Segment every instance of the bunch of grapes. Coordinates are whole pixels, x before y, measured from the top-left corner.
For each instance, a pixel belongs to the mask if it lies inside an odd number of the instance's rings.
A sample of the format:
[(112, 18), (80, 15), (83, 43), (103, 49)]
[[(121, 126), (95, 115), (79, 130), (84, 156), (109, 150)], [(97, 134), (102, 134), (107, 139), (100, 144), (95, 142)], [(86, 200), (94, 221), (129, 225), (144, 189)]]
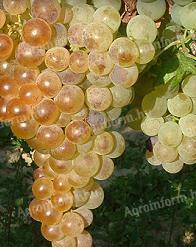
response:
[(14, 135), (25, 140), (34, 151), (33, 156), (34, 162), (38, 167), (34, 172), (34, 182), (32, 188), (34, 198), (29, 207), (31, 217), (42, 224), (41, 229), (43, 236), (52, 243), (53, 247), (69, 246), (87, 247), (92, 245), (92, 237), (85, 229), (92, 223), (93, 219), (92, 209), (96, 209), (102, 204), (104, 197), (104, 191), (97, 181), (107, 179), (112, 175), (114, 168), (113, 158), (117, 158), (124, 152), (125, 146), (124, 138), (120, 133), (107, 129), (107, 123), (116, 119), (121, 115), (121, 109), (132, 101), (134, 96), (133, 86), (137, 81), (139, 74), (139, 67), (150, 62), (154, 57), (155, 49), (152, 43), (157, 35), (157, 29), (155, 23), (148, 16), (140, 15), (133, 18), (127, 26), (127, 37), (118, 37), (117, 33), (121, 23), (119, 11), (121, 6), (121, 0), (94, 0), (92, 5), (87, 5), (86, 1), (68, 0), (60, 3), (56, 0), (3, 0), (0, 13), (0, 121), (10, 121)]

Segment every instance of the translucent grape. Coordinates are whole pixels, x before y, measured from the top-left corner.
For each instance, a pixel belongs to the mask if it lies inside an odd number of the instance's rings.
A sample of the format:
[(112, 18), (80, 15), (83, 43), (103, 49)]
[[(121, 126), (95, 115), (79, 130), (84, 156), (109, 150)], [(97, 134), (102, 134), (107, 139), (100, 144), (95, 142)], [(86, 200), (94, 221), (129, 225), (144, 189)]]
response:
[(52, 35), (52, 31), (48, 23), (42, 19), (36, 18), (34, 18), (27, 21), (24, 26), (23, 29), (22, 33), (24, 41), (30, 45), (35, 46), (41, 46), (47, 44), (50, 40)]
[(185, 6), (184, 6), (180, 13), (181, 13), (180, 18), (180, 20), (183, 26), (187, 29), (191, 29), (195, 30), (196, 28), (196, 2), (193, 2), (189, 4)]
[(11, 125), (11, 129), (14, 135), (18, 137), (18, 138), (25, 139), (30, 139), (34, 137), (35, 137), (36, 134), (38, 129), (39, 125), (35, 120), (31, 119), (31, 120), (23, 122), (13, 122)]
[(93, 221), (93, 215), (92, 211), (88, 209), (85, 207), (81, 207), (76, 209), (73, 211), (77, 213), (83, 217), (84, 223), (85, 228), (91, 225)]
[(93, 7), (91, 5), (85, 4), (80, 4), (78, 5), (74, 5), (72, 9), (73, 13), (73, 17), (71, 21), (71, 26), (74, 23), (81, 23), (88, 24), (92, 22), (93, 20), (93, 15), (95, 11)]
[(84, 31), (84, 35), (83, 33), (85, 47), (89, 49), (90, 50), (96, 50), (101, 52), (106, 51), (107, 51), (111, 44), (113, 40), (113, 38), (112, 31), (104, 24), (100, 22), (93, 22), (88, 25)]
[(50, 157), (49, 160), (49, 164), (52, 169), (55, 173), (61, 174), (65, 174), (69, 173), (72, 169), (73, 167), (72, 160), (59, 160), (55, 159), (52, 157)]
[(50, 155), (48, 154), (44, 154), (37, 152), (39, 151), (34, 151), (33, 156), (33, 160), (38, 167), (42, 167), (47, 160), (49, 159)]
[(47, 67), (55, 71), (62, 71), (67, 68), (69, 64), (70, 56), (69, 52), (66, 48), (62, 47), (54, 47), (50, 49), (46, 52), (45, 61), (45, 63)]
[(114, 34), (117, 31), (121, 23), (121, 20), (119, 12), (113, 7), (109, 5), (105, 6), (103, 6), (97, 9), (93, 16), (94, 21), (98, 21), (102, 22), (108, 26), (113, 32)]
[(73, 204), (73, 196), (72, 192), (63, 192), (65, 193), (60, 193), (56, 194), (51, 197), (51, 201), (55, 209), (61, 212), (65, 212), (72, 208)]
[(114, 168), (114, 162), (112, 161), (113, 160), (105, 156), (102, 157), (101, 167), (97, 174), (95, 175), (95, 179), (100, 180), (105, 180), (109, 178), (113, 174)]
[(59, 241), (53, 241), (52, 243), (52, 247), (76, 247), (76, 238), (71, 237), (67, 236), (65, 238)]
[(71, 121), (71, 115), (70, 114), (62, 113), (61, 113), (59, 118), (57, 122), (55, 123), (60, 127), (66, 127)]
[(33, 183), (32, 189), (33, 193), (36, 198), (36, 199), (43, 200), (47, 199), (51, 197), (53, 193), (53, 184), (51, 180), (46, 178), (41, 178), (37, 180)]
[(112, 95), (109, 89), (107, 88), (102, 88), (94, 86), (90, 86), (86, 91), (86, 102), (90, 109), (97, 111), (103, 111), (109, 108), (112, 102)]
[(84, 51), (75, 51), (74, 53), (73, 51), (70, 57), (70, 60), (69, 65), (70, 69), (75, 73), (85, 73), (88, 69), (88, 54)]
[(71, 4), (68, 4), (66, 0), (65, 2), (62, 2), (62, 4), (61, 13), (59, 18), (58, 21), (64, 24), (69, 24), (71, 21), (73, 17), (73, 13)]
[(55, 35), (54, 35), (52, 40), (51, 41), (51, 45), (53, 44), (54, 46), (61, 47), (65, 47), (67, 45), (68, 41), (68, 37), (67, 28), (61, 23), (55, 23), (54, 25), (55, 31)]
[(6, 76), (11, 72), (12, 72), (12, 66), (9, 62), (5, 61), (0, 61), (0, 76), (3, 76), (1, 77)]
[(56, 241), (61, 240), (64, 236), (64, 234), (61, 229), (61, 225), (60, 224), (56, 225), (48, 225), (42, 224), (41, 228), (41, 232), (45, 239), (47, 239), (49, 241)]
[(45, 98), (38, 104), (34, 107), (33, 112), (33, 116), (38, 123), (45, 125), (49, 125), (55, 123), (58, 119), (60, 115), (60, 113), (57, 106), (55, 105), (54, 101), (49, 99)]
[(83, 206), (89, 209), (95, 209), (99, 207), (103, 202), (104, 198), (104, 192), (102, 188), (98, 183), (94, 183), (93, 187), (91, 189), (91, 194), (89, 199), (85, 205)]
[(6, 99), (10, 99), (17, 96), (18, 94), (18, 86), (16, 82), (12, 79), (8, 77), (2, 77), (4, 78), (0, 79), (0, 96)]
[(111, 45), (109, 49), (109, 54), (114, 64), (120, 65), (120, 66), (124, 67), (128, 67), (134, 64), (138, 58), (139, 56), (139, 51), (135, 42), (125, 37), (120, 37), (122, 38), (117, 38)]
[(183, 5), (181, 6), (187, 5), (192, 2), (194, 1), (192, 0), (174, 0), (175, 3), (179, 5)]
[(182, 133), (180, 128), (178, 124), (172, 121), (170, 121), (161, 125), (159, 130), (158, 133), (158, 138), (160, 142), (164, 145), (174, 147), (176, 147), (181, 143), (182, 139)]
[(180, 26), (182, 25), (180, 18), (181, 16), (181, 12), (183, 8), (184, 7), (177, 5), (179, 4), (174, 4), (171, 9), (171, 17), (174, 23)]
[(82, 111), (78, 111), (80, 112), (74, 114), (71, 118), (73, 120), (82, 120), (86, 119), (86, 118), (88, 115), (89, 109), (85, 106), (80, 110)]
[(191, 161), (196, 159), (196, 141), (195, 137), (192, 138), (184, 136), (184, 137), (181, 143), (178, 147), (178, 151), (180, 156), (184, 159)]
[(16, 51), (16, 58), (18, 62), (22, 65), (30, 68), (34, 68), (39, 66), (43, 63), (45, 55), (45, 51), (44, 49), (39, 47), (31, 46), (28, 44), (24, 42), (21, 42), (18, 46), (17, 50)]
[(161, 116), (161, 118), (157, 118), (145, 117), (141, 124), (141, 128), (144, 133), (149, 136), (155, 136), (157, 135), (160, 128), (164, 122), (164, 120)]
[(50, 149), (58, 147), (63, 141), (64, 139), (64, 133), (62, 129), (56, 125), (52, 125), (50, 126), (43, 126), (39, 127), (37, 134), (37, 137), (41, 143), (45, 146), (46, 149)]
[(37, 78), (36, 82), (38, 87), (41, 91), (46, 97), (51, 98), (55, 97), (60, 91), (62, 87), (62, 84), (60, 79), (56, 73), (48, 69), (46, 70), (44, 70)]
[(1, 98), (0, 99), (0, 121), (8, 120), (8, 118), (7, 113), (8, 115), (7, 110), (7, 101), (5, 99)]
[(68, 181), (68, 175), (60, 175), (54, 179), (53, 184), (55, 191), (61, 193), (67, 192), (71, 190), (71, 186)]
[(161, 161), (159, 162), (165, 163), (169, 163), (175, 161), (178, 155), (177, 149), (173, 147), (166, 146), (158, 142), (154, 145), (153, 152), (154, 154), (157, 159)]
[(95, 138), (91, 138), (87, 143), (79, 145), (81, 144), (78, 144), (77, 147), (77, 151), (80, 153), (84, 153), (82, 152), (86, 153), (92, 150), (94, 139)]
[(108, 52), (101, 53), (96, 51), (91, 51), (89, 55), (89, 69), (90, 71), (98, 76), (103, 76), (109, 74), (113, 67), (113, 64), (111, 59), (108, 53)]
[(69, 174), (69, 176), (68, 181), (71, 186), (75, 188), (81, 188), (87, 185), (88, 184), (90, 179), (88, 178), (90, 177), (85, 177), (79, 176), (73, 169)]
[(153, 152), (151, 152), (147, 150), (146, 155), (146, 159), (148, 162), (150, 164), (154, 166), (158, 166), (161, 165), (161, 161), (160, 161), (154, 156)]
[(49, 152), (50, 151), (46, 148), (45, 147), (45, 146), (37, 137), (36, 135), (35, 137), (26, 141), (29, 146), (33, 149), (36, 149), (39, 153), (44, 154), (48, 154)]
[(94, 3), (95, 8), (99, 8), (105, 5), (110, 5), (116, 9), (118, 11), (120, 10), (121, 6), (121, 0), (93, 0), (93, 5)]
[(94, 143), (93, 151), (100, 155), (105, 155), (111, 152), (112, 152), (113, 148), (114, 148), (115, 140), (113, 136), (108, 132), (103, 132), (103, 133), (96, 136)]
[(185, 116), (181, 118), (180, 117), (179, 124), (180, 128), (183, 134), (188, 137), (196, 137), (196, 115), (194, 114), (189, 114)]
[(17, 15), (21, 14), (25, 12), (27, 8), (27, 1), (25, 0), (3, 0), (3, 6), (6, 11), (11, 15)]
[(62, 112), (72, 114), (79, 112), (82, 108), (84, 104), (84, 94), (81, 88), (75, 85), (65, 85), (61, 90), (57, 96), (55, 98), (55, 103), (59, 108)]
[(149, 17), (153, 20), (155, 21), (159, 19), (165, 14), (166, 8), (166, 2), (163, 0), (154, 0), (156, 1), (146, 3), (142, 0), (138, 0), (137, 3), (137, 10), (140, 16), (141, 15), (145, 15)]
[(85, 30), (86, 26), (87, 25), (80, 22), (78, 23), (71, 24), (68, 30), (68, 39), (70, 44), (77, 47), (82, 47), (86, 46), (84, 44), (84, 39), (83, 34)]
[(33, 0), (32, 3), (31, 9), (32, 15), (35, 18), (40, 18), (46, 20), (47, 22), (52, 24), (56, 22), (58, 19), (60, 15), (61, 8), (59, 2), (55, 0), (43, 0), (41, 1), (37, 0)]
[(63, 233), (68, 236), (75, 237), (81, 233), (83, 232), (84, 228), (84, 222), (82, 218), (79, 214), (72, 212), (67, 212), (69, 213), (65, 213), (63, 217), (62, 226)]
[(196, 75), (189, 75), (191, 76), (187, 76), (183, 81), (181, 85), (183, 93), (190, 97), (196, 97)]
[(54, 171), (50, 166), (48, 160), (43, 164), (42, 168), (43, 172), (45, 178), (50, 178), (48, 179), (54, 180), (58, 175), (58, 174), (54, 172)]
[(6, 16), (4, 11), (0, 9), (0, 29), (3, 27), (6, 21)]
[(66, 139), (65, 139), (63, 143), (61, 145), (56, 148), (51, 150), (51, 152), (50, 152), (52, 157), (59, 160), (69, 160), (73, 158), (76, 152), (76, 148), (75, 144), (72, 143)]
[(119, 133), (115, 131), (113, 131), (111, 132), (115, 139), (115, 144), (114, 148), (111, 153), (110, 152), (107, 156), (110, 158), (117, 158), (121, 156), (125, 150), (125, 141), (123, 136)]
[(74, 189), (73, 193), (74, 197), (74, 203), (73, 205), (75, 208), (83, 206), (88, 200), (90, 197), (90, 191), (87, 190), (83, 188), (79, 188), (81, 189)]
[(67, 85), (71, 84), (69, 85), (79, 84), (84, 80), (85, 76), (85, 74), (79, 73), (80, 74), (76, 73), (75, 73), (68, 68), (69, 69), (67, 69), (63, 71), (58, 73), (58, 75), (60, 78), (63, 84)]
[(110, 88), (111, 94), (112, 92), (113, 100), (113, 104), (112, 102), (113, 107), (123, 107), (129, 104), (130, 100), (133, 98), (134, 94), (132, 88), (127, 89), (120, 86), (114, 86)]
[(61, 213), (63, 212), (60, 212), (54, 209), (54, 207), (52, 205), (51, 201), (48, 201), (48, 205), (44, 207), (42, 213), (40, 217), (41, 218), (41, 222), (46, 225), (56, 225), (60, 223), (62, 219), (63, 214)]
[(155, 48), (152, 43), (145, 41), (141, 40), (137, 40), (136, 43), (138, 47), (139, 51), (139, 57), (136, 62), (140, 64), (146, 64), (153, 60), (155, 53)]
[(111, 84), (111, 80), (108, 75), (103, 76), (99, 76), (91, 72), (90, 71), (87, 75), (88, 82), (89, 80), (90, 82), (90, 83), (96, 86), (103, 87), (109, 86)]
[(123, 87), (128, 88), (132, 86), (136, 83), (137, 79), (138, 79), (139, 73), (138, 67), (135, 64), (130, 67), (126, 68), (124, 68), (118, 65), (115, 65), (109, 76), (114, 85), (119, 85)]
[(90, 125), (93, 130), (94, 133), (97, 134), (101, 133), (106, 129), (107, 125), (107, 115), (103, 112), (99, 112), (91, 110), (90, 110), (87, 120), (88, 124)]
[(41, 101), (43, 96), (42, 93), (38, 87), (35, 83), (27, 83), (29, 84), (25, 84), (20, 87), (19, 94), (20, 99), (26, 104), (29, 105), (33, 105), (37, 104)]
[(3, 61), (10, 57), (11, 53), (12, 55), (13, 47), (13, 41), (8, 35), (1, 33), (0, 34), (0, 61)]
[(74, 166), (73, 168), (76, 173), (80, 176), (87, 177), (91, 177), (95, 175), (98, 171), (100, 167), (100, 161), (99, 157), (96, 153), (92, 152), (88, 152), (90, 153), (82, 153), (78, 156), (77, 157), (74, 161)]
[(191, 112), (192, 108), (192, 103), (191, 98), (182, 93), (179, 93), (178, 95), (173, 98), (168, 100), (167, 104), (169, 112), (173, 115), (178, 117), (182, 117), (187, 115), (187, 114)]
[(162, 165), (163, 169), (169, 173), (173, 174), (177, 173), (182, 170), (184, 163), (183, 165), (183, 161), (182, 161), (178, 159), (179, 160), (169, 163), (163, 163)]
[(92, 237), (89, 232), (85, 231), (83, 233), (77, 236), (77, 246), (80, 247), (85, 247), (83, 246), (87, 247), (91, 247), (93, 243), (93, 241)]
[[(127, 25), (127, 35), (130, 39), (131, 37), (137, 40), (145, 40), (152, 43), (156, 38), (157, 34), (157, 29), (155, 24), (153, 20), (147, 16), (143, 15), (137, 15), (131, 19)], [(138, 28), (139, 27), (141, 28)]]
[(194, 165), (196, 163), (196, 159), (194, 160), (195, 159), (191, 160), (190, 160), (184, 157), (179, 156), (179, 159), (184, 163), (188, 165)]
[(29, 207), (29, 211), (30, 215), (33, 219), (37, 221), (41, 221), (41, 216), (43, 211), (47, 209), (48, 206), (49, 208), (49, 204), (47, 200), (40, 200), (34, 199), (30, 202)]

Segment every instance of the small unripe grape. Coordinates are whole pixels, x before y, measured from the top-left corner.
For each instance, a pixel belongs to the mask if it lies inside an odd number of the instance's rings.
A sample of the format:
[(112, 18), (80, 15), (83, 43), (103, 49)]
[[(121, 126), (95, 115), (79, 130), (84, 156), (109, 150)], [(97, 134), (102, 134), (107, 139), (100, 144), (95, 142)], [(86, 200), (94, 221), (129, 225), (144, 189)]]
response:
[(104, 23), (98, 22), (92, 22), (94, 23), (90, 23), (85, 29), (84, 34), (83, 33), (85, 47), (90, 50), (96, 50), (101, 52), (106, 51), (107, 51), (111, 44), (113, 40), (113, 37), (112, 32), (109, 27), (107, 27)]
[(71, 190), (71, 186), (68, 181), (68, 175), (60, 175), (54, 179), (53, 184), (55, 191), (61, 193), (67, 192)]
[(14, 135), (18, 137), (19, 138), (26, 139), (30, 139), (34, 137), (36, 135), (39, 125), (35, 120), (31, 119), (31, 120), (23, 122), (13, 122), (11, 125), (11, 129)]
[(37, 180), (33, 183), (32, 189), (33, 193), (36, 198), (36, 199), (43, 200), (47, 199), (51, 197), (53, 193), (53, 184), (51, 180), (46, 178), (41, 178)]
[(51, 201), (55, 209), (61, 212), (65, 212), (72, 208), (73, 204), (73, 196), (72, 192), (63, 192), (65, 193), (60, 193), (56, 194), (51, 197)]
[(40, 167), (40, 168), (35, 169), (33, 172), (33, 176), (34, 180), (41, 179), (39, 178), (45, 177), (44, 174), (43, 168)]
[(42, 144), (45, 145), (45, 148), (48, 149), (56, 148), (57, 147), (63, 142), (64, 138), (64, 133), (62, 129), (56, 125), (51, 125), (49, 126), (40, 126), (37, 133), (37, 137)]
[(79, 112), (82, 108), (84, 104), (84, 94), (81, 88), (75, 85), (68, 85), (64, 86), (56, 97), (55, 100), (56, 105), (57, 105), (62, 112), (72, 114)]
[(56, 22), (58, 19), (60, 15), (61, 8), (59, 2), (55, 0), (41, 0), (43, 1), (37, 0), (33, 0), (32, 3), (31, 9), (32, 15), (35, 18), (40, 18), (46, 20), (47, 22), (52, 24)]
[(35, 150), (33, 153), (33, 160), (38, 167), (42, 167), (46, 161), (50, 158), (50, 154), (45, 154), (39, 153), (39, 152)]
[(23, 28), (23, 32), (22, 33), (24, 41), (30, 45), (35, 46), (41, 46), (47, 44), (50, 40), (52, 35), (52, 31), (48, 23), (42, 19), (36, 18), (34, 18), (27, 21)]
[(85, 73), (88, 69), (88, 54), (84, 51), (75, 51), (74, 53), (73, 51), (70, 57), (70, 60), (69, 65), (70, 69), (75, 73)]
[(80, 120), (75, 120), (68, 124), (65, 131), (65, 132), (67, 139), (73, 143), (78, 144), (83, 144), (87, 142), (90, 138), (91, 134), (91, 129), (89, 125), (85, 122)]
[(84, 228), (84, 222), (82, 218), (79, 214), (72, 212), (68, 212), (70, 213), (66, 213), (63, 217), (62, 224), (62, 231), (63, 231), (65, 235), (75, 237), (81, 233), (83, 232)]
[(7, 99), (10, 99), (17, 96), (18, 94), (18, 86), (16, 82), (12, 79), (8, 77), (2, 77), (4, 78), (0, 79), (0, 96)]
[(90, 86), (86, 91), (86, 102), (90, 109), (97, 111), (104, 111), (109, 108), (112, 103), (112, 95), (109, 89), (107, 88), (102, 88), (94, 86)]
[(85, 74), (83, 73), (75, 73), (69, 68), (63, 71), (58, 73), (58, 75), (60, 78), (63, 84), (68, 85), (75, 85), (79, 84), (84, 80), (85, 76)]
[(3, 0), (3, 6), (6, 11), (11, 15), (17, 15), (21, 14), (25, 12), (27, 8), (27, 1), (25, 0)]
[(0, 61), (7, 60), (5, 59), (9, 58), (13, 50), (13, 41), (8, 35), (1, 33), (0, 34)]
[(138, 58), (139, 56), (139, 51), (135, 42), (126, 37), (123, 37), (116, 39), (111, 45), (109, 49), (109, 54), (111, 58), (113, 63), (119, 65), (123, 67), (128, 67), (134, 64)]
[(27, 83), (29, 84), (25, 84), (20, 87), (19, 94), (20, 99), (26, 104), (29, 105), (34, 105), (40, 102), (43, 96), (42, 93), (38, 87), (35, 83)]
[(52, 157), (50, 157), (49, 162), (50, 167), (51, 167), (54, 172), (60, 174), (64, 174), (69, 173), (72, 169), (73, 167), (72, 160), (59, 160), (55, 159)]
[(60, 160), (69, 160), (73, 158), (76, 152), (76, 145), (70, 142), (69, 140), (65, 139), (63, 143), (61, 145), (54, 149), (52, 149), (50, 153), (53, 158)]
[(70, 44), (75, 46), (78, 47), (82, 47), (86, 46), (84, 44), (84, 39), (83, 35), (86, 27), (86, 24), (80, 23), (74, 23), (76, 24), (71, 24), (71, 25), (68, 30), (68, 39)]
[(45, 55), (45, 51), (44, 49), (39, 47), (31, 46), (28, 44), (24, 42), (23, 42), (19, 44), (16, 51), (16, 58), (19, 63), (24, 66), (32, 68), (40, 66), (43, 63)]
[(47, 67), (55, 71), (62, 71), (66, 69), (67, 68), (69, 64), (70, 56), (69, 52), (66, 48), (62, 47), (56, 47), (49, 49), (46, 53), (45, 59), (45, 63)]
[(38, 87), (45, 96), (51, 98), (55, 97), (58, 94), (62, 87), (62, 84), (60, 79), (56, 73), (51, 70), (47, 69), (48, 70), (44, 70), (37, 78), (36, 82)]
[(56, 241), (60, 240), (64, 238), (64, 234), (61, 229), (61, 225), (60, 224), (56, 225), (48, 225), (42, 224), (41, 228), (41, 232), (45, 239), (47, 239), (49, 241)]
[(4, 11), (0, 9), (0, 29), (3, 27), (6, 21), (6, 16)]
[(49, 99), (43, 99), (40, 103), (35, 106), (33, 110), (33, 116), (37, 122), (41, 123), (39, 124), (49, 125), (55, 123), (58, 119), (60, 115), (59, 109), (58, 108), (55, 104), (53, 100)]
[(89, 70), (93, 73), (99, 76), (101, 76), (109, 74), (113, 67), (113, 64), (111, 59), (107, 52), (102, 53), (94, 51), (91, 51), (89, 55)]

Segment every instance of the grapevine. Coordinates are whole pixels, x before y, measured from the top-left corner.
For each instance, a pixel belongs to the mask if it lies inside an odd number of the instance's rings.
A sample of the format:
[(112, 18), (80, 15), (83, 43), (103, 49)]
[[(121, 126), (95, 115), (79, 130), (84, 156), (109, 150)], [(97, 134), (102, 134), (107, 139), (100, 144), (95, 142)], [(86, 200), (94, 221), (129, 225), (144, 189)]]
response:
[[(41, 234), (55, 247), (69, 246), (88, 247), (93, 246), (93, 239), (87, 229), (93, 222), (93, 210), (99, 207), (104, 201), (104, 190), (98, 182), (110, 178), (115, 168), (114, 160), (122, 155), (125, 149), (125, 140), (119, 130), (112, 129), (112, 122), (124, 117), (124, 111), (132, 114), (132, 109), (137, 108), (143, 113), (143, 117), (135, 122), (128, 122), (129, 130), (142, 130), (145, 135), (150, 137), (150, 146), (146, 153), (146, 159), (152, 166), (160, 166), (169, 173), (176, 173), (182, 170), (183, 166), (195, 164), (196, 158), (196, 76), (195, 56), (196, 2), (191, 0), (176, 0), (172, 1), (152, 0), (124, 1), (123, 6), (121, 0), (94, 0), (90, 1), (68, 0), (64, 1), (50, 0), (3, 0), (0, 4), (0, 121), (9, 122), (12, 132), (17, 138), (24, 139), (33, 151), (33, 159), (37, 167), (33, 174), (34, 181), (32, 188), (34, 199), (30, 202), (29, 211), (32, 218), (41, 223)], [(159, 58), (169, 52), (178, 59), (178, 68), (172, 73), (156, 74)], [(163, 47), (157, 46), (160, 36), (172, 41)], [(146, 72), (155, 71), (154, 77), (146, 78)]]

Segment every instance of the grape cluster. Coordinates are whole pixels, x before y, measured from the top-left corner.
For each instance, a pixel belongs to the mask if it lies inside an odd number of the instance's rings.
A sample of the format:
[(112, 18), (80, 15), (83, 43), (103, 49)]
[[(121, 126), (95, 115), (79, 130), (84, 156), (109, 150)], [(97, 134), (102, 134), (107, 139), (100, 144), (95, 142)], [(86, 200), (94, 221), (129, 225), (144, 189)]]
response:
[(140, 72), (138, 67), (148, 63), (153, 59), (156, 50), (152, 44), (157, 35), (157, 29), (155, 24), (148, 16), (140, 15), (133, 18), (127, 26), (127, 37), (118, 37), (114, 39), (121, 23), (119, 11), (121, 4), (121, 0), (94, 0), (92, 5), (87, 5), (86, 1), (68, 0), (61, 4), (56, 0), (34, 0), (30, 2), (26, 0), (3, 0), (3, 8), (0, 13), (0, 121), (11, 121), (11, 128), (15, 136), (24, 139), (34, 151), (33, 156), (34, 162), (38, 167), (34, 172), (34, 181), (32, 188), (34, 198), (29, 207), (31, 217), (42, 223), (41, 230), (44, 237), (51, 242), (53, 247), (69, 246), (87, 247), (92, 245), (92, 237), (85, 229), (93, 222), (93, 215), (91, 210), (100, 206), (104, 198), (104, 191), (97, 181), (107, 179), (112, 175), (114, 168), (113, 158), (118, 158), (124, 151), (126, 145), (123, 137), (119, 132), (107, 130), (107, 123), (116, 119), (121, 115), (121, 109), (132, 101), (134, 96), (133, 86), (136, 82)]
[(142, 103), (142, 109), (146, 115), (141, 124), (141, 128), (144, 133), (152, 138), (153, 151), (147, 151), (146, 156), (147, 160), (151, 165), (158, 166), (162, 164), (163, 169), (170, 173), (177, 173), (182, 169), (184, 164), (189, 164), (187, 165), (195, 164), (196, 160), (196, 108), (195, 104), (196, 100), (196, 75), (188, 75), (183, 81), (180, 88), (171, 86), (166, 84), (164, 85), (158, 86), (151, 92), (144, 97)]

